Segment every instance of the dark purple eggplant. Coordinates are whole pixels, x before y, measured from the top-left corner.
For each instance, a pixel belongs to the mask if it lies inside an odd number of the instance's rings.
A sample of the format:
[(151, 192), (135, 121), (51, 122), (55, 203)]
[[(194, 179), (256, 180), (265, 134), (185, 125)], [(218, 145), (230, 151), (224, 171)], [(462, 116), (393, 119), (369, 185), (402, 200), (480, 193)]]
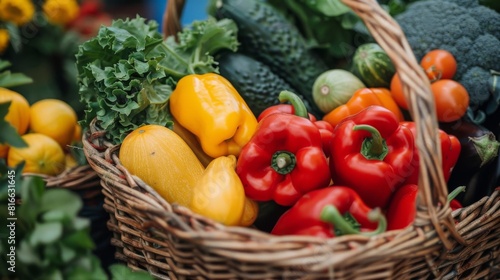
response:
[(257, 218), (254, 223), (253, 226), (258, 229), (265, 232), (271, 232), (274, 226), (282, 214), (287, 211), (291, 207), (287, 206), (282, 206), (278, 204), (273, 201), (266, 201), (264, 202), (258, 202), (259, 209)]
[(461, 119), (457, 121), (448, 123), (440, 123), (439, 126), (442, 130), (449, 134), (456, 136), (459, 140), (461, 144), (461, 152), (455, 168), (473, 169), (471, 171), (476, 171), (494, 161), (494, 160), (498, 155), (500, 144), (493, 132), (482, 125), (476, 124), (466, 119)]
[(440, 123), (440, 128), (449, 134), (456, 136), (459, 140), (461, 144), (461, 151), (458, 159), (448, 181), (449, 192), (459, 186), (466, 186), (466, 191), (456, 198), (465, 206), (469, 205), (483, 197), (489, 195), (496, 186), (497, 170), (499, 163), (499, 156), (498, 158), (500, 144), (496, 136), (492, 131), (481, 125), (472, 122), (466, 119), (462, 119), (451, 123)]

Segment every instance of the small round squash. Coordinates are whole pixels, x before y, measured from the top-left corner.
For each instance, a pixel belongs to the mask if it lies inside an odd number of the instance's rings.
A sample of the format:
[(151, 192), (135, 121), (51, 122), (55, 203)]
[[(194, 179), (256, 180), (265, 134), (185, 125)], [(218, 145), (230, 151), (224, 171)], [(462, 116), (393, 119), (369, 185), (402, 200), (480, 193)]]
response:
[(187, 207), (191, 201), (193, 194), (193, 188), (203, 175), (204, 167), (185, 141), (173, 131), (163, 126), (157, 125), (144, 125), (134, 130), (126, 136), (121, 145), (119, 153), (119, 157), (122, 164), (130, 173), (137, 176), (154, 189), (169, 203), (176, 203)]

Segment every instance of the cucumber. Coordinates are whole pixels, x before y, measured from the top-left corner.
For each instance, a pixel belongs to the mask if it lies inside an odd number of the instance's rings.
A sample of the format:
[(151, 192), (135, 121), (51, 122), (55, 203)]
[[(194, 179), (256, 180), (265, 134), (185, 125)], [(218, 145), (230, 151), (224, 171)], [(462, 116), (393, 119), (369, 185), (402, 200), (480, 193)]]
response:
[[(217, 58), (219, 65), (219, 71), (222, 76), (229, 80), (245, 101), (257, 118), (263, 110), (273, 105), (279, 104), (278, 94), (283, 90), (296, 91), (293, 87), (273, 72), (268, 66), (253, 58), (242, 53), (234, 52), (226, 52)], [(311, 110), (310, 102), (305, 101), (307, 109)]]
[(222, 0), (216, 12), (217, 19), (227, 18), (232, 19), (238, 27), (238, 39), (240, 43), (239, 50), (269, 66), (271, 70), (296, 89), (298, 94), (303, 96), (314, 109), (310, 112), (318, 117), (323, 114), (315, 104), (312, 95), (312, 90), (315, 79), (328, 69), (327, 65), (307, 47), (306, 41), (296, 26), (286, 19), (284, 15), (267, 3), (257, 0)]
[(376, 43), (367, 43), (358, 47), (353, 57), (352, 66), (353, 67), (352, 72), (368, 87), (384, 87), (389, 88), (391, 80), (395, 72), (395, 68), (391, 60), (385, 51)]

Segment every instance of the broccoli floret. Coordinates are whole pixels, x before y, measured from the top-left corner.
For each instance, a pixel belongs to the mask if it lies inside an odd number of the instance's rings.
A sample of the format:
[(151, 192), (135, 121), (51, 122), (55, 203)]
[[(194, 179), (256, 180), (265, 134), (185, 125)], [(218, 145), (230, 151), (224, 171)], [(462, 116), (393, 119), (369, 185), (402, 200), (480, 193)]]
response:
[(454, 3), (459, 6), (466, 8), (470, 8), (479, 6), (479, 2), (478, 1), (462, 0), (446, 0), (444, 1), (449, 1)]
[[(492, 34), (479, 35), (474, 42), (470, 47), (468, 55), (476, 59), (473, 60), (471, 59), (467, 60), (469, 67), (476, 66), (481, 67), (487, 69), (494, 69), (500, 66), (500, 40), (491, 35)], [(495, 49), (497, 51), (491, 51)]]
[(478, 21), (485, 34), (486, 33), (492, 34), (495, 38), (500, 38), (500, 18), (499, 14), (495, 11), (491, 9), (480, 5), (475, 8), (468, 10), (469, 14)]
[(490, 76), (490, 70), (500, 71), (500, 14), (493, 10), (479, 4), (478, 0), (423, 0), (408, 5), (406, 10), (394, 17), (403, 30), (418, 61), (429, 51), (433, 49), (444, 49), (450, 51), (455, 57), (457, 61), (457, 70), (454, 79), (463, 84), (471, 96), (471, 104), (470, 109), (475, 110), (485, 103), (489, 100), (487, 85), (487, 81)]
[[(483, 103), (487, 101), (490, 95), (487, 84), (490, 76), (490, 72), (480, 67), (475, 66), (469, 69), (464, 73), (462, 81), (463, 81), (462, 85), (467, 88), (471, 99), (475, 100), (479, 103)], [(470, 109), (475, 109), (474, 107)]]

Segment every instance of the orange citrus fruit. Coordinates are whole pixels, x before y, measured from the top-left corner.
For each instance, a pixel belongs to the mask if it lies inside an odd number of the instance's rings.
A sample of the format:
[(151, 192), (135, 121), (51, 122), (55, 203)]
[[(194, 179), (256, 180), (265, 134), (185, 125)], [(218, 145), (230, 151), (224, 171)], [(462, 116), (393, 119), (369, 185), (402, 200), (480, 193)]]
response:
[(66, 153), (65, 158), (65, 168), (68, 169), (78, 166), (78, 164), (74, 156), (70, 153)]
[(77, 124), (77, 114), (71, 106), (62, 100), (54, 99), (43, 99), (31, 105), (30, 114), (31, 121), (30, 126), (31, 131), (35, 133), (40, 133), (49, 136), (55, 140), (64, 148), (72, 142)]
[[(30, 117), (30, 106), (26, 98), (19, 93), (5, 88), (0, 87), (0, 103), (11, 102), (7, 115), (5, 116), (5, 120), (11, 124), (17, 131), (20, 135), (25, 134), (27, 130), (29, 125)], [(0, 144), (0, 158), (5, 158), (7, 154), (8, 146), (4, 144)]]
[(74, 142), (81, 142), (82, 140), (82, 129), (81, 125), (77, 122), (77, 124), (76, 124), (72, 140)]
[(28, 147), (20, 148), (14, 147), (10, 147), (7, 157), (7, 164), (12, 167), (16, 166), (23, 161), (25, 161), (25, 165), (22, 173), (30, 173), (43, 174), (53, 176), (58, 174), (64, 170), (66, 161), (65, 154), (59, 143), (50, 137), (39, 133), (28, 133), (22, 136), (23, 140), (27, 143)]

